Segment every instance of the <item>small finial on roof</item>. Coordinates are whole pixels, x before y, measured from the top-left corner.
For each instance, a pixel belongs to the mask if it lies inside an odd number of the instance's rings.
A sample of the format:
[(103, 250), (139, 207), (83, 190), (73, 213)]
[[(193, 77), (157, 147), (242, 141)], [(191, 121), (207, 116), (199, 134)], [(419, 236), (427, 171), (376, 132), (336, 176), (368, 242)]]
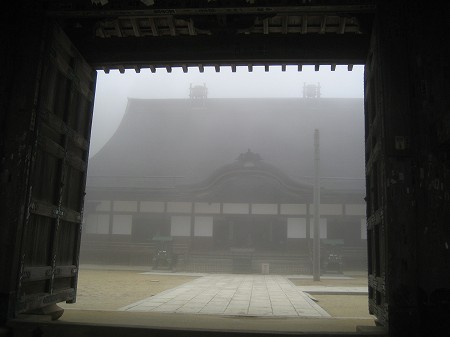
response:
[(206, 99), (208, 94), (208, 90), (205, 83), (204, 82), (202, 87), (201, 85), (192, 86), (192, 84), (191, 82), (190, 88), (190, 92), (189, 97), (192, 99)]
[(262, 160), (261, 156), (259, 154), (255, 153), (253, 153), (249, 148), (248, 151), (246, 153), (242, 153), (238, 156), (237, 161), (244, 163), (247, 162), (252, 162), (254, 163)]

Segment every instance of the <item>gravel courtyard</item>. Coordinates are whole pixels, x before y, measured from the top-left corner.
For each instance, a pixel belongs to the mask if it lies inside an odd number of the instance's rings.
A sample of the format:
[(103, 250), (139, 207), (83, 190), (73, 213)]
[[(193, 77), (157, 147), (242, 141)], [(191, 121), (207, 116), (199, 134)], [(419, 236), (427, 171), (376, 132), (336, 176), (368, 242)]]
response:
[[(330, 317), (321, 318), (301, 317), (276, 317), (209, 315), (181, 313), (155, 312), (140, 312), (120, 311), (124, 307), (149, 298), (161, 296), (201, 278), (207, 274), (156, 273), (144, 268), (129, 270), (125, 267), (93, 266), (81, 266), (79, 276), (77, 303), (73, 304), (60, 303), (61, 308), (66, 309), (64, 315), (60, 318), (60, 322), (72, 322), (159, 327), (186, 328), (263, 331), (313, 331), (354, 332), (359, 327), (374, 328), (375, 324), (374, 317), (368, 314), (368, 302), (367, 295), (361, 293), (357, 295), (315, 293), (310, 295), (314, 300)], [(289, 282), (300, 289), (315, 286), (332, 289), (336, 287), (367, 287), (367, 277), (362, 273), (346, 273), (346, 277), (323, 277), (320, 282), (315, 282), (308, 276), (295, 276), (289, 277)]]
[(79, 274), (77, 296), (77, 303), (71, 304), (62, 303), (58, 304), (65, 309), (106, 310), (117, 310), (122, 307), (145, 298), (152, 296), (195, 279), (199, 276), (188, 276), (168, 274), (157, 274), (147, 275), (141, 274), (146, 270), (111, 270), (102, 268), (96, 269), (90, 266), (89, 268), (80, 268)]
[[(138, 301), (154, 296), (163, 292), (180, 286), (203, 276), (202, 274), (164, 273), (154, 273), (147, 270), (113, 270), (106, 267), (82, 266), (79, 273), (77, 303), (73, 304), (60, 303), (60, 306), (66, 309), (114, 311)], [(371, 318), (368, 312), (367, 295), (359, 294), (327, 294), (321, 293), (312, 295), (319, 305), (333, 317)], [(367, 286), (367, 278), (364, 273), (347, 273), (345, 278), (339, 278), (338, 274), (336, 278), (322, 277), (321, 282), (315, 282), (311, 279), (303, 277), (299, 278), (293, 277), (289, 279), (293, 284), (300, 287), (304, 286), (339, 287), (362, 287)]]

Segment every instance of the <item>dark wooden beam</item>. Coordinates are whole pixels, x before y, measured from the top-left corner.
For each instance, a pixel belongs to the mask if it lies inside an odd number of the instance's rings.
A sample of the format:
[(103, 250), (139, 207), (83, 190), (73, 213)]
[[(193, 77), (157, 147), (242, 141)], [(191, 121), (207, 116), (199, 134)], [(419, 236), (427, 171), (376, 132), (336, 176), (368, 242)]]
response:
[(288, 16), (284, 15), (283, 17), (282, 15), (282, 34), (287, 34), (288, 30)]
[(303, 15), (302, 17), (301, 24), (301, 34), (306, 34), (307, 32), (307, 15)]
[(191, 18), (188, 22), (188, 27), (189, 35), (196, 35), (196, 32), (193, 20)]
[(338, 34), (344, 34), (346, 25), (346, 17), (340, 17), (339, 22)]
[(119, 20), (115, 20), (117, 21), (114, 21), (115, 28), (118, 36), (121, 37), (123, 37), (122, 29), (121, 29)]
[(170, 65), (175, 67), (185, 65), (214, 65), (283, 64), (336, 64), (340, 65), (357, 64), (365, 64), (369, 43), (369, 37), (365, 35), (336, 34), (332, 35), (323, 34), (317, 35), (286, 35), (271, 34), (267, 35), (248, 35), (220, 37), (209, 36), (143, 37), (114, 38), (104, 39), (100, 38), (84, 39), (74, 42), (90, 65), (97, 69), (108, 67), (116, 69), (119, 65), (134, 69), (137, 64), (141, 67)]
[(157, 36), (159, 35), (158, 30), (156, 26), (155, 22), (153, 18), (150, 18), (149, 20), (151, 29), (152, 31), (153, 36)]
[(269, 32), (269, 20), (270, 19), (266, 18), (264, 19), (263, 20), (263, 32), (266, 36)]
[(322, 34), (324, 34), (326, 31), (326, 26), (327, 16), (325, 15), (323, 15), (321, 19), (320, 29), (319, 33)]
[(136, 37), (137, 35), (137, 37), (141, 36), (140, 28), (139, 28), (137, 20), (138, 19), (132, 18), (131, 17), (130, 21), (132, 25), (133, 31)]
[(167, 21), (169, 29), (171, 36), (175, 36), (176, 34), (176, 30), (174, 21), (173, 17), (167, 17)]
[[(262, 11), (265, 13), (287, 15), (301, 15), (305, 14), (324, 15), (359, 13), (374, 13), (376, 6), (375, 0), (359, 0), (357, 4), (352, 1), (336, 3), (336, 1), (329, 0), (323, 1), (321, 5), (305, 5), (281, 6), (278, 1), (273, 1), (272, 5), (260, 6), (249, 5), (244, 2), (240, 5), (227, 7), (215, 6), (215, 1), (205, 6), (187, 6), (183, 0), (178, 3), (171, 1), (167, 8), (161, 8), (143, 7), (137, 2), (125, 0), (119, 1), (114, 1), (116, 5), (109, 7), (93, 8), (91, 1), (86, 1), (82, 4), (72, 5), (73, 0), (60, 0), (58, 1), (49, 1), (46, 5), (46, 12), (49, 17), (64, 18), (111, 18), (132, 16), (143, 17), (147, 16), (160, 17), (166, 17), (167, 15), (180, 16), (186, 16), (209, 15), (213, 16), (220, 15), (246, 15), (251, 14), (256, 15), (260, 15)], [(60, 3), (68, 3), (65, 5)]]

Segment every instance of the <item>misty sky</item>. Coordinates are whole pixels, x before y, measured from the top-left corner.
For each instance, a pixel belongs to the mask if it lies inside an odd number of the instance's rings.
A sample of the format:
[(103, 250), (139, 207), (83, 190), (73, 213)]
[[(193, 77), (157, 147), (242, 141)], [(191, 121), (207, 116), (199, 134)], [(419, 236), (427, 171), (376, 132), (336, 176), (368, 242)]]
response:
[(189, 68), (188, 73), (183, 73), (182, 68), (173, 68), (170, 74), (164, 69), (158, 69), (155, 73), (151, 73), (149, 69), (144, 69), (138, 74), (133, 70), (128, 70), (123, 74), (112, 70), (108, 75), (102, 71), (98, 71), (91, 140), (90, 157), (99, 151), (117, 129), (125, 112), (127, 102), (127, 98), (147, 98), (151, 99), (172, 98), (188, 98), (190, 84), (197, 85), (207, 84), (209, 98), (253, 98), (258, 97), (291, 98), (302, 97), (303, 84), (315, 84), (320, 83), (322, 98), (363, 98), (363, 66), (354, 66), (353, 71), (348, 71), (346, 66), (337, 66), (335, 72), (331, 71), (329, 66), (322, 66), (318, 72), (314, 71), (314, 66), (304, 66), (301, 72), (297, 72), (297, 66), (288, 67), (283, 73), (280, 66), (272, 66), (269, 72), (265, 72), (264, 67), (254, 67), (252, 72), (248, 72), (248, 67), (237, 67), (237, 71), (233, 73), (230, 67), (222, 67), (218, 74), (213, 67), (206, 67), (204, 73), (200, 73), (198, 68)]

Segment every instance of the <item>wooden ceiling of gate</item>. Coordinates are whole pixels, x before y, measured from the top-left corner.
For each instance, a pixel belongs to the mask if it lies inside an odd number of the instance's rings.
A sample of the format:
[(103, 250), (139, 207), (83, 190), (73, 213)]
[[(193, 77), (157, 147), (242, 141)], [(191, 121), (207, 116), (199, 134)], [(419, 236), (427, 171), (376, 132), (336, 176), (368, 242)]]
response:
[(122, 72), (129, 67), (138, 71), (143, 68), (149, 68), (153, 73), (158, 68), (164, 68), (170, 72), (173, 67), (182, 67), (186, 73), (190, 67), (198, 67), (202, 72), (206, 66), (212, 66), (219, 72), (221, 66), (230, 66), (234, 72), (237, 66), (247, 66), (250, 72), (256, 66), (265, 66), (267, 71), (270, 65), (281, 65), (284, 71), (287, 65), (297, 65), (300, 71), (303, 65), (315, 65), (317, 71), (321, 65), (329, 65), (333, 71), (337, 65), (347, 65), (350, 71), (354, 64), (364, 64), (368, 50), (372, 16), (375, 9), (375, 1), (304, 1), (149, 1), (102, 0), (84, 1), (51, 1), (43, 0), (48, 16), (57, 19), (89, 63), (96, 69), (118, 69)]

